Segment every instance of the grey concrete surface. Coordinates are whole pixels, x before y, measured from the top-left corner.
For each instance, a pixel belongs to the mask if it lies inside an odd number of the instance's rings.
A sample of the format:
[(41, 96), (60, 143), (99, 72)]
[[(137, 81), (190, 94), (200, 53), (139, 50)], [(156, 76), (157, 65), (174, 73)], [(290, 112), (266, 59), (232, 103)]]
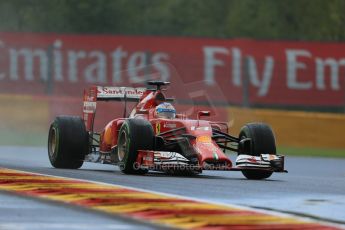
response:
[(153, 172), (143, 176), (125, 175), (115, 166), (90, 163), (85, 163), (81, 169), (77, 170), (54, 169), (49, 162), (45, 148), (0, 147), (0, 167), (4, 167), (59, 176), (84, 179), (144, 189), (206, 200), (208, 201), (240, 205), (303, 215), (322, 220), (331, 221), (335, 223), (345, 224), (345, 159), (286, 157), (286, 168), (290, 172), (286, 174), (274, 174), (269, 180), (255, 181), (245, 179), (240, 172), (205, 171), (202, 175), (188, 177), (174, 176)]

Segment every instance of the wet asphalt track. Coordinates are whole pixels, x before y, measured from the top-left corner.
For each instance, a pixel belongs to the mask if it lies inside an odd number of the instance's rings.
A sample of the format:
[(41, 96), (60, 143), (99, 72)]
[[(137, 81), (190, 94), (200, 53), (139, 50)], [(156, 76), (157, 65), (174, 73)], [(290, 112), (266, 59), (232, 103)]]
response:
[[(150, 173), (144, 176), (124, 175), (116, 166), (86, 163), (78, 170), (65, 170), (52, 168), (49, 162), (45, 148), (25, 147), (0, 147), (0, 167), (16, 169), (52, 175), (84, 179), (144, 189), (196, 198), (216, 202), (254, 207), (302, 215), (318, 219), (340, 223), (345, 225), (345, 159), (286, 157), (286, 167), (289, 172), (288, 174), (274, 174), (269, 180), (261, 181), (254, 181), (246, 180), (240, 172), (234, 172), (206, 171), (201, 175), (190, 177), (169, 176), (161, 173)], [(58, 205), (21, 198), (4, 193), (0, 193), (0, 229), (36, 229), (40, 227), (44, 229), (96, 229), (97, 225), (104, 229), (137, 229), (138, 223), (130, 222), (125, 220), (112, 218), (63, 205)], [(149, 230), (151, 226), (139, 225)]]

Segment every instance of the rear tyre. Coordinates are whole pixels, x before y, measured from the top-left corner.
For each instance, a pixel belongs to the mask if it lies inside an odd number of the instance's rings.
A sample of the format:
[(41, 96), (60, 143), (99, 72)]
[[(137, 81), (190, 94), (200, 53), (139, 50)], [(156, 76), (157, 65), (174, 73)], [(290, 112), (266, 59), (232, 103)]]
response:
[(135, 164), (138, 153), (136, 152), (139, 150), (153, 150), (154, 144), (154, 132), (151, 123), (146, 120), (142, 119), (127, 119), (122, 125), (119, 131), (117, 151), (119, 161), (119, 165), (122, 172), (126, 174), (144, 174), (149, 171), (146, 169), (141, 169)]
[[(276, 149), (275, 138), (273, 132), (269, 126), (263, 123), (250, 123), (241, 128), (239, 136), (240, 140), (247, 138), (251, 138), (250, 149), (239, 149), (239, 154), (246, 154), (254, 156), (260, 156), (260, 154), (276, 154)], [(273, 172), (268, 172), (256, 170), (243, 170), (242, 172), (244, 176), (248, 179), (259, 180), (269, 178)]]
[(81, 167), (86, 154), (88, 153), (88, 134), (85, 128), (84, 122), (80, 117), (74, 116), (58, 116), (51, 125), (49, 130), (48, 141), (48, 153), (49, 159), (52, 165), (56, 168), (60, 168), (77, 169)]

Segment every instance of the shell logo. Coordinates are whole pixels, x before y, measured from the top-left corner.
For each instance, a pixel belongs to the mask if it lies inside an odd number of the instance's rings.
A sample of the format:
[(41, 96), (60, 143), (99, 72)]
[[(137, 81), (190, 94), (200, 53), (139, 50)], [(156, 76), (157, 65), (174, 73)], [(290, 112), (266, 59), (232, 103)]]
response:
[(209, 136), (198, 136), (196, 140), (197, 142), (206, 143), (210, 143), (211, 141), (211, 137)]

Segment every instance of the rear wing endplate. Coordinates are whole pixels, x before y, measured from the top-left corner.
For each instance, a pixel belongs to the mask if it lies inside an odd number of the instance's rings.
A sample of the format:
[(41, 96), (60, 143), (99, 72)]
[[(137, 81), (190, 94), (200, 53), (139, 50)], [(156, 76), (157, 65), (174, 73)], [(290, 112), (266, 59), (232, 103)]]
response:
[(138, 102), (146, 90), (146, 88), (121, 87), (105, 86), (91, 86), (88, 90), (84, 90), (83, 105), (83, 119), (85, 123), (85, 126), (88, 131), (93, 131), (93, 127), (96, 110), (97, 101), (129, 101)]

